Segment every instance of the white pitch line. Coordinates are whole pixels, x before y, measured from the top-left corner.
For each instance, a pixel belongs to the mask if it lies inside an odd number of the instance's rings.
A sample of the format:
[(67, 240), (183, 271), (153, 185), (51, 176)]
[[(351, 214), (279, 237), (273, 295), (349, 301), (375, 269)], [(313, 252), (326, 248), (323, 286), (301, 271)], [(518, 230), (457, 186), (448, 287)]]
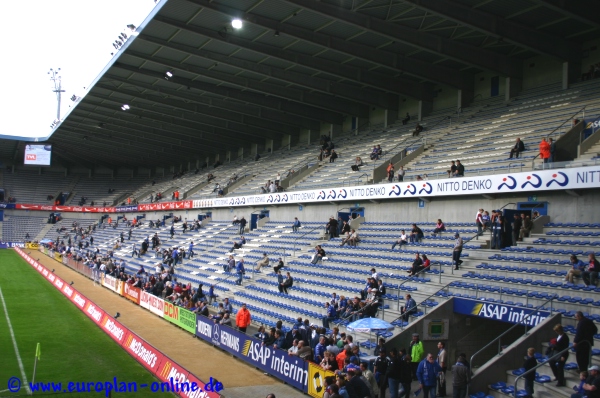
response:
[(24, 367), (19, 352), (14, 333), (10, 320), (7, 309), (4, 297), (0, 287), (0, 298), (2, 301), (3, 306), (10, 333), (17, 358), (20, 369), (22, 380), (22, 386), (24, 386), (28, 394), (32, 394), (31, 393), (24, 369)]

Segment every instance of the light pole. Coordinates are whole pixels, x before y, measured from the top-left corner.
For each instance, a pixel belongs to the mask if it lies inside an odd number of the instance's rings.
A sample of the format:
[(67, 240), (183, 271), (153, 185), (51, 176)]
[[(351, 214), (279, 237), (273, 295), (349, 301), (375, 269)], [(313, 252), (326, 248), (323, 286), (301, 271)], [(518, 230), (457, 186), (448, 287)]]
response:
[(61, 97), (61, 93), (66, 91), (62, 90), (61, 83), (61, 77), (59, 74), (61, 67), (56, 70), (51, 68), (48, 73), (50, 76), (50, 80), (54, 83), (54, 87), (53, 91), (57, 96), (57, 123), (60, 121), (60, 115)]

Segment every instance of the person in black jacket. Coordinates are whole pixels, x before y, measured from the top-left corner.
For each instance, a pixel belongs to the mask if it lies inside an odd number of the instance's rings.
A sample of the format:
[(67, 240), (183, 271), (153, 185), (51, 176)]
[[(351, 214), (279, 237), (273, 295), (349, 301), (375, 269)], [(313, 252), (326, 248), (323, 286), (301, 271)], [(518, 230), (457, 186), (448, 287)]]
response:
[[(563, 387), (565, 386), (564, 366), (569, 355), (569, 351), (567, 351), (559, 356), (560, 357), (552, 359), (550, 362), (550, 366), (554, 375), (557, 380), (556, 386)], [(561, 324), (557, 324), (553, 329), (558, 335), (556, 339), (556, 343), (551, 345), (550, 348), (552, 350), (551, 355), (557, 354), (568, 347), (569, 347), (569, 336), (565, 333)]]
[(574, 318), (578, 321), (575, 336), (573, 342), (573, 346), (575, 349), (577, 365), (580, 371), (587, 370), (589, 365), (589, 355), (591, 348), (594, 344), (594, 335), (598, 333), (598, 330), (593, 321), (585, 317), (581, 311), (577, 311)]
[(512, 245), (516, 245), (517, 243), (520, 231), (523, 224), (522, 218), (517, 214), (515, 214), (512, 229)]
[(525, 149), (524, 143), (522, 142), (520, 138), (517, 138), (515, 144), (513, 148), (511, 149), (509, 158), (513, 158), (513, 156), (516, 158), (518, 158), (520, 153), (524, 151)]
[(371, 396), (370, 390), (366, 383), (357, 375), (360, 370), (356, 365), (349, 365), (347, 369), (348, 382), (353, 388), (356, 394), (355, 396), (360, 398), (367, 397)]
[[(535, 371), (532, 371), (524, 376), (525, 382), (526, 398), (532, 398), (534, 393)], [(537, 364), (537, 360), (536, 360), (534, 355), (535, 353), (535, 349), (531, 347), (532, 348), (528, 348), (527, 353), (523, 367), (527, 371), (534, 368)]]
[[(400, 386), (402, 375), (402, 359), (399, 355), (397, 350), (395, 347), (390, 350), (389, 354), (389, 358), (386, 376), (390, 392), (390, 398), (397, 398), (398, 396), (399, 384)], [(410, 386), (409, 391), (405, 396), (409, 396), (410, 392)]]

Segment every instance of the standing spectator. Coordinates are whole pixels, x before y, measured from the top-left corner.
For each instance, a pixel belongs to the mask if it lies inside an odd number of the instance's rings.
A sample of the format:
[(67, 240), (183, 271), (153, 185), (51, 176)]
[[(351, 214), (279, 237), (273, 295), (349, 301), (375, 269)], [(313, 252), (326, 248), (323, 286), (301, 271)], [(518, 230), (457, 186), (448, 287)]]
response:
[[(530, 372), (524, 376), (525, 384), (526, 398), (532, 398), (534, 392), (535, 372)], [(537, 360), (536, 360), (534, 355), (535, 353), (535, 349), (531, 347), (532, 348), (528, 348), (527, 353), (523, 367), (527, 371), (534, 368), (537, 364)]]
[(386, 353), (385, 349), (379, 350), (379, 355), (374, 363), (374, 371), (375, 379), (378, 385), (379, 389), (379, 397), (385, 397), (385, 391), (387, 387), (387, 382), (386, 377), (389, 365), (390, 365), (390, 360), (386, 357)]
[(455, 265), (455, 270), (459, 270), (459, 267), (463, 262), (460, 258), (462, 251), (463, 245), (463, 241), (458, 232), (456, 233), (455, 234), (455, 244), (453, 250), (453, 262)]
[(239, 222), (239, 228), (240, 226), (239, 233), (239, 234), (243, 234), (245, 230), (245, 227), (247, 223), (246, 219), (242, 216)]
[[(550, 362), (551, 369), (557, 381), (556, 386), (561, 387), (566, 386), (564, 372), (564, 368), (570, 352), (567, 351), (562, 353), (560, 357), (552, 359)], [(558, 335), (555, 344), (551, 344), (549, 348), (551, 352), (548, 357), (555, 355), (569, 347), (569, 338), (566, 334), (561, 324), (557, 324), (553, 329)]]
[[(514, 217), (514, 221), (512, 225), (512, 245), (516, 245), (517, 243), (520, 231), (523, 224), (522, 218), (517, 214), (515, 214)], [(521, 216), (524, 218), (524, 215)]]
[(448, 357), (447, 351), (443, 342), (438, 342), (437, 346), (439, 351), (437, 357), (437, 363), (441, 368), (443, 377), (438, 379), (438, 388), (437, 397), (446, 397), (446, 381), (445, 377), (447, 369), (447, 355)]
[(479, 209), (477, 213), (476, 214), (476, 218), (475, 223), (477, 228), (478, 234), (480, 237), (482, 235), (483, 223), (483, 209)]
[(332, 215), (326, 225), (326, 229), (329, 235), (330, 240), (334, 238), (338, 233), (338, 222)]
[(388, 182), (392, 182), (394, 177), (394, 172), (395, 170), (392, 161), (389, 161), (389, 163), (386, 170)]
[(533, 227), (533, 222), (530, 218), (529, 216), (525, 216), (525, 218), (523, 221), (522, 227), (521, 227), (519, 235), (519, 241), (523, 241), (524, 236), (525, 237), (529, 237), (530, 232)]
[(399, 169), (397, 173), (398, 180), (399, 182), (403, 182), (406, 172), (403, 167), (402, 165), (398, 167), (400, 168)]
[(236, 315), (236, 325), (241, 332), (246, 333), (246, 328), (250, 325), (251, 321), (251, 315), (248, 309), (247, 308), (245, 303), (244, 303)]
[(574, 318), (578, 321), (575, 336), (573, 342), (573, 348), (575, 349), (576, 357), (576, 361), (579, 369), (583, 370), (588, 368), (589, 364), (591, 347), (594, 345), (594, 335), (598, 333), (598, 330), (593, 321), (583, 315), (582, 311), (577, 311)]
[(457, 169), (456, 163), (455, 161), (451, 161), (451, 164), (450, 169), (447, 170), (448, 176), (449, 177), (454, 177), (456, 173)]
[(419, 383), (420, 387), (423, 391), (423, 398), (436, 398), (436, 390), (437, 380), (438, 374), (440, 374), (442, 370), (438, 363), (435, 362), (435, 358), (430, 352), (423, 361), (418, 364), (417, 372), (417, 376)]
[(491, 222), (492, 235), (491, 248), (494, 249), (500, 249), (500, 245), (501, 241), (500, 236), (501, 236), (500, 231), (500, 220), (501, 212), (498, 210), (493, 210), (490, 222)]
[(323, 327), (327, 329), (329, 329), (330, 322), (336, 319), (337, 315), (335, 307), (328, 302), (325, 303), (326, 314), (327, 314), (323, 319)]
[(509, 158), (514, 158), (512, 157), (518, 158), (521, 152), (523, 152), (525, 149), (524, 143), (522, 142), (520, 138), (516, 138), (516, 140), (515, 144), (512, 149), (511, 149)]
[(242, 284), (243, 276), (245, 273), (244, 263), (244, 259), (242, 257), (238, 263), (237, 262), (236, 268), (236, 272), (238, 276), (238, 279), (236, 280), (236, 284), (241, 286)]
[(596, 258), (594, 253), (590, 253), (588, 256), (589, 265), (588, 263), (588, 269), (582, 273), (582, 278), (586, 286), (595, 285), (597, 280), (600, 269), (600, 264)]
[(467, 361), (465, 357), (461, 355), (458, 359), (456, 363), (452, 368), (453, 380), (453, 398), (466, 398), (467, 387), (470, 382), (470, 370), (467, 365)]
[(298, 231), (301, 226), (301, 224), (297, 217), (295, 217), (294, 220), (292, 227), (292, 231), (294, 232), (298, 232)]
[(418, 379), (417, 374), (417, 370), (420, 363), (423, 357), (424, 349), (422, 341), (420, 341), (418, 333), (412, 333), (412, 341), (410, 342), (411, 358), (411, 373), (414, 381)]
[(540, 143), (539, 146), (539, 150), (540, 158), (544, 161), (542, 162), (547, 163), (549, 162), (550, 154), (550, 145), (545, 137), (544, 137)]
[[(402, 375), (403, 360), (395, 347), (390, 350), (389, 359), (389, 365), (388, 365), (386, 377), (390, 393), (390, 398), (398, 398), (398, 392), (401, 381)], [(405, 392), (405, 396), (409, 396)]]

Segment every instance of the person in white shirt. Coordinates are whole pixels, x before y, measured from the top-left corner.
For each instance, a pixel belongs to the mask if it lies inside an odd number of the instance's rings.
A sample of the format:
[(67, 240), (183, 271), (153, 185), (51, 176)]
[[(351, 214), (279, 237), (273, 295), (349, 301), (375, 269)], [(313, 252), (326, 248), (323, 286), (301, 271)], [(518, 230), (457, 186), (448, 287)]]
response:
[(395, 241), (391, 248), (392, 250), (394, 249), (396, 245), (400, 245), (400, 249), (402, 249), (402, 245), (407, 245), (408, 243), (408, 238), (406, 234), (405, 235), (405, 230), (401, 230), (401, 234), (399, 239)]
[(276, 193), (277, 189), (275, 184), (273, 181), (269, 187), (269, 191), (272, 193)]
[(298, 339), (294, 339), (292, 344), (294, 344), (288, 350), (289, 355), (293, 355), (297, 354), (298, 350), (298, 344), (299, 340)]

